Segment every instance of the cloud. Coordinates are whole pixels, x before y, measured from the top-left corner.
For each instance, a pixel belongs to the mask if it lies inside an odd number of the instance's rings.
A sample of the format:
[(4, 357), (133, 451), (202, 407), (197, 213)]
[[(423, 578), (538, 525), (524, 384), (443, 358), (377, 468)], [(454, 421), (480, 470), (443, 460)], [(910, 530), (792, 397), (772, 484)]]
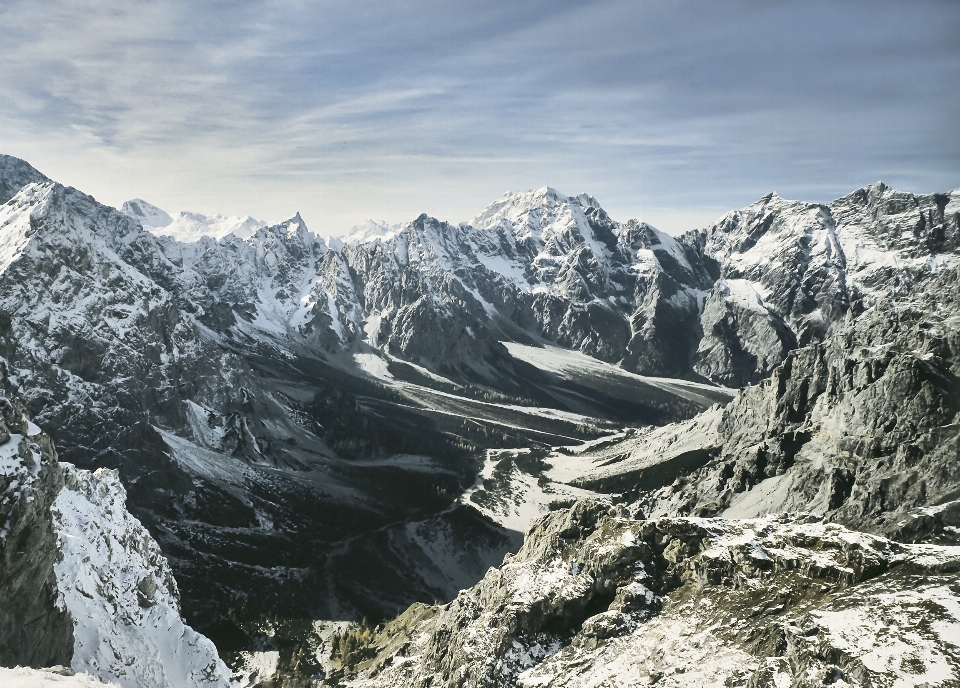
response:
[(822, 202), (879, 178), (912, 191), (933, 191), (960, 186), (960, 94), (952, 85), (960, 82), (960, 5), (954, 2), (688, 1), (399, 2), (337, 1), (207, 2), (78, 0), (41, 3), (7, 0), (0, 8), (5, 37), (0, 57), (0, 148), (27, 158), (46, 172), (117, 204), (138, 195), (174, 211), (185, 208), (247, 214), (274, 220), (298, 210), (320, 231), (341, 232), (365, 216), (402, 221), (426, 211), (451, 220), (466, 219), (503, 192), (551, 184), (571, 194), (589, 190), (620, 219), (649, 212), (674, 232), (715, 211), (745, 205), (769, 190)]

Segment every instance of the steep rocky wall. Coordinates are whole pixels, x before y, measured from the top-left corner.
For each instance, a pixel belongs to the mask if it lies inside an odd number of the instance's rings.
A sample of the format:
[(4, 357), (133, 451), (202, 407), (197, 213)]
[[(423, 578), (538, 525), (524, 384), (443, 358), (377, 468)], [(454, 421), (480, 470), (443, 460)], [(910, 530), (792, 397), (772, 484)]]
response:
[(0, 640), (0, 666), (67, 667), (128, 688), (178, 688), (227, 685), (229, 674), (212, 643), (182, 622), (178, 589), (170, 568), (150, 534), (126, 509), (126, 494), (115, 471), (101, 469), (93, 473), (59, 462), (52, 440), (27, 418), (22, 402), (7, 391), (6, 362), (0, 359)]
[(880, 304), (849, 317), (843, 328), (825, 342), (792, 351), (770, 378), (741, 392), (722, 413), (720, 448), (705, 466), (642, 498), (649, 514), (692, 514), (746, 517), (800, 509), (814, 511), (856, 528), (897, 536), (900, 522), (914, 509), (935, 506), (960, 497), (960, 269), (949, 269), (910, 299)]
[[(54, 566), (58, 554), (57, 541), (50, 508), (63, 486), (63, 478), (52, 442), (27, 421), (22, 406), (0, 390), (0, 558), (0, 666), (69, 666), (74, 650), (73, 622), (69, 613), (59, 600)], [(2, 361), (0, 361), (0, 385), (3, 380)]]

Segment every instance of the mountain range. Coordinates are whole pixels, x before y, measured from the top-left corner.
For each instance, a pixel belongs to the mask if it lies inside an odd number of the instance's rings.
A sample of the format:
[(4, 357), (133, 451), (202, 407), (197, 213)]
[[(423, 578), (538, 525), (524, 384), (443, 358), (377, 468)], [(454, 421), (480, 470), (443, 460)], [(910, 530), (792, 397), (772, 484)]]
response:
[[(22, 160), (2, 155), (0, 165), (0, 355), (4, 391), (49, 436), (50, 466), (75, 464), (81, 493), (102, 484), (155, 539), (171, 610), (212, 641), (237, 680), (292, 685), (321, 678), (380, 685), (544, 685), (617, 644), (637, 657), (636, 686), (677, 667), (648, 660), (650, 618), (667, 625), (693, 592), (707, 599), (726, 577), (763, 592), (788, 567), (780, 553), (789, 539), (793, 562), (816, 561), (822, 547), (846, 552), (852, 537), (880, 563), (837, 577), (828, 564), (789, 579), (780, 624), (805, 603), (827, 617), (835, 598), (809, 597), (811, 587), (901, 586), (955, 571), (959, 511), (960, 345), (960, 192), (914, 196), (876, 183), (822, 206), (769, 196), (677, 238), (636, 220), (617, 222), (590, 195), (566, 196), (550, 188), (504, 195), (470, 221), (454, 225), (424, 215), (400, 227), (369, 222), (344, 240), (323, 240), (296, 215), (270, 227), (249, 218), (169, 214), (137, 198), (117, 210), (50, 180)], [(626, 539), (640, 540), (629, 564), (597, 563), (612, 582), (570, 593), (575, 614), (551, 603), (497, 621), (496, 646), (471, 644), (478, 606), (531, 604), (540, 587), (523, 588), (514, 576), (541, 577), (563, 563), (574, 587), (602, 575), (577, 566), (609, 537)], [(727, 676), (769, 686), (807, 670), (854, 672), (884, 686), (871, 664), (800, 654), (787, 630), (780, 655), (739, 632), (724, 638)], [(754, 534), (729, 546), (735, 564), (719, 578), (702, 572), (711, 551), (748, 529)], [(0, 661), (46, 667), (71, 662), (64, 634), (43, 655)], [(65, 550), (48, 536), (32, 582), (54, 589), (48, 562)], [(371, 624), (358, 652), (342, 652), (346, 628), (366, 617)], [(957, 592), (944, 581), (941, 622), (958, 629)], [(75, 670), (91, 666), (77, 633), (72, 646)], [(42, 493), (52, 505), (66, 489), (54, 480)], [(741, 550), (776, 563), (744, 568)], [(939, 656), (956, 673), (957, 656), (947, 643)], [(626, 602), (639, 584), (650, 593), (648, 602)], [(458, 666), (488, 666), (505, 668), (457, 675)], [(589, 526), (558, 526), (563, 519), (587, 519)], [(815, 513), (769, 522), (770, 514)], [(416, 645), (419, 664), (400, 659)], [(528, 659), (506, 662), (514, 646)], [(730, 609), (746, 602), (729, 592)]]

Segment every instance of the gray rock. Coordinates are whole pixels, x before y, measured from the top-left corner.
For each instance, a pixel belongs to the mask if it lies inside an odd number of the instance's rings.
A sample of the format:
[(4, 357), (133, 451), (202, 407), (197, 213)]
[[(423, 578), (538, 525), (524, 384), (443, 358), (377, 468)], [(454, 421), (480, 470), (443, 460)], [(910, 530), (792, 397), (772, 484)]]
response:
[[(724, 410), (713, 459), (672, 485), (645, 495), (639, 505), (647, 514), (720, 514), (743, 517), (800, 509), (819, 513), (857, 529), (892, 535), (907, 531), (898, 523), (919, 508), (931, 508), (956, 498), (960, 477), (960, 381), (960, 320), (957, 315), (960, 298), (960, 270), (946, 271), (908, 299), (878, 305), (849, 320), (823, 343), (793, 350), (767, 380), (744, 390)], [(913, 540), (925, 529), (917, 521)]]
[[(53, 443), (45, 436), (39, 435), (26, 439), (27, 423), (22, 405), (0, 389), (0, 406), (7, 437), (0, 445), (0, 556), (0, 666), (29, 666), (37, 668), (59, 664), (70, 665), (74, 648), (73, 621), (68, 611), (57, 603), (58, 591), (54, 567), (58, 551), (50, 508), (63, 486), (63, 480)], [(0, 384), (5, 382), (0, 361)]]
[[(953, 548), (905, 545), (861, 534), (801, 513), (748, 521), (665, 518), (641, 521), (608, 504), (580, 502), (570, 509), (549, 513), (531, 528), (520, 551), (451, 603), (438, 607), (414, 607), (367, 638), (359, 661), (344, 664), (333, 678), (354, 687), (455, 685), (470, 688), (613, 685), (624, 686), (792, 685), (811, 686), (842, 679), (855, 685), (883, 685), (931, 671), (951, 675), (960, 670), (951, 642), (960, 622), (951, 610), (960, 599), (954, 580), (960, 564)], [(912, 641), (915, 625), (937, 630)], [(866, 659), (892, 651), (889, 663)], [(914, 664), (900, 661), (905, 649), (916, 660)]]

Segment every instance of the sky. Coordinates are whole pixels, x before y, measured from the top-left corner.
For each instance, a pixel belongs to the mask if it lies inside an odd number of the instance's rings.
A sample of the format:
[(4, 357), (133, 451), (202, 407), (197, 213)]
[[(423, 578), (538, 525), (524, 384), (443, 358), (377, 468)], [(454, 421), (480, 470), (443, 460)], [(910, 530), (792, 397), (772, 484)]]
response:
[(136, 196), (166, 209), (245, 215), (276, 222), (299, 211), (310, 228), (323, 235), (341, 235), (366, 218), (404, 223), (424, 213), (450, 221), (465, 221), (507, 191), (523, 191), (548, 185), (568, 194), (591, 193), (615, 219), (640, 218), (674, 234), (705, 224), (774, 190), (784, 197), (824, 203), (877, 180), (914, 193), (960, 188), (960, 1), (885, 0), (523, 1), (209, 0), (203, 3), (168, 0), (4, 0), (0, 6), (0, 151), (26, 159), (45, 174), (114, 206)]

